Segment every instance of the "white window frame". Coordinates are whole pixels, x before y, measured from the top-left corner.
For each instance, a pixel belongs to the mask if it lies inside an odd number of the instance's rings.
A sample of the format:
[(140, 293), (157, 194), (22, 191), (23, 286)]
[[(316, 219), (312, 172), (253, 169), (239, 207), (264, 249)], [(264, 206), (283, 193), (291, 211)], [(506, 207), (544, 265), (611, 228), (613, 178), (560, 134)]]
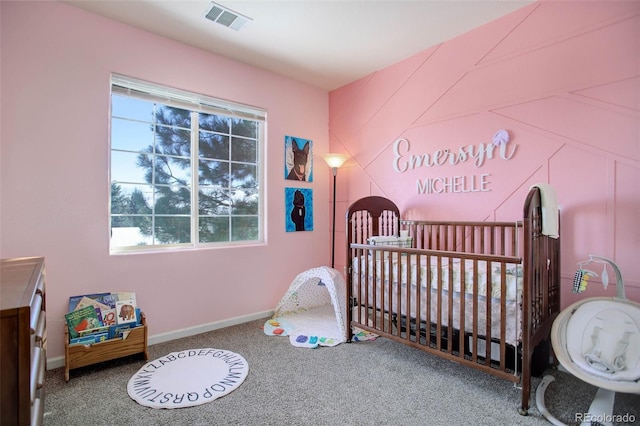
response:
[[(112, 73), (110, 83), (110, 124), (113, 119), (111, 108), (111, 95), (116, 94), (145, 100), (198, 113), (203, 113), (255, 121), (259, 123), (259, 129), (257, 137), (257, 156), (256, 161), (258, 185), (258, 239), (233, 241), (230, 233), (229, 241), (202, 243), (198, 241), (199, 221), (198, 189), (199, 185), (198, 161), (199, 157), (198, 146), (198, 128), (192, 125), (191, 153), (191, 235), (189, 243), (118, 246), (112, 245), (112, 223), (111, 186), (114, 182), (111, 177), (112, 167), (111, 160), (113, 152), (111, 126), (109, 132), (109, 212), (109, 240), (110, 254), (138, 253), (142, 252), (253, 245), (265, 243), (265, 205), (266, 168), (264, 162), (264, 155), (266, 144), (266, 130), (267, 114), (265, 109), (220, 99), (152, 83), (119, 74)], [(235, 217), (230, 211), (229, 218)]]

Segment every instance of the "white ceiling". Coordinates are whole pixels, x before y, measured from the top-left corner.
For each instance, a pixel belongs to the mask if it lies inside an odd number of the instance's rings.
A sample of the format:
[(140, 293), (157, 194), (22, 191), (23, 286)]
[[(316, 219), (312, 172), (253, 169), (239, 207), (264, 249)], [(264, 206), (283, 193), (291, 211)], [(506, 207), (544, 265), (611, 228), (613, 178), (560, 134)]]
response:
[(531, 3), (527, 0), (323, 0), (243, 0), (239, 1), (219, 0), (218, 4), (254, 19), (240, 31), (234, 31), (203, 17), (212, 5), (212, 1), (166, 0), (71, 0), (66, 3), (169, 38), (327, 90), (332, 90), (383, 68), (444, 41), (448, 40)]

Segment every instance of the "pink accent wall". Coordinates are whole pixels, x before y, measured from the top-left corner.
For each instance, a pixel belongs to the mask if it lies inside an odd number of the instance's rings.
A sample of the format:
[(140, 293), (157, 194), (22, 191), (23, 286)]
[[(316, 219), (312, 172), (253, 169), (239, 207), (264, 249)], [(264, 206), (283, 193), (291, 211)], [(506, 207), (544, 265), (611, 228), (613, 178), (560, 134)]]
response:
[[(148, 319), (150, 336), (259, 313), (273, 309), (297, 274), (312, 267), (330, 263), (330, 209), (325, 201), (329, 198), (329, 169), (320, 155), (328, 151), (328, 96), (327, 92), (112, 21), (59, 2), (0, 2), (1, 80), (0, 257), (46, 256), (47, 276), (48, 358), (63, 356), (64, 315), (71, 295), (108, 291), (134, 291)], [(165, 253), (110, 256), (108, 225), (109, 97), (111, 72), (265, 108), (269, 111), (266, 154), (267, 244), (229, 249), (212, 249)], [(314, 141), (314, 182), (292, 185), (284, 180), (284, 135), (300, 136)], [(290, 185), (314, 189), (314, 232), (285, 233), (284, 188)]]
[[(561, 210), (562, 250), (562, 301), (563, 307), (585, 296), (615, 295), (613, 283), (605, 292), (599, 279), (592, 279), (586, 293), (577, 296), (570, 291), (577, 263), (592, 254), (614, 259), (621, 268), (628, 297), (640, 302), (640, 63), (640, 1), (538, 2), (329, 93), (331, 151), (346, 153), (351, 157), (338, 174), (337, 202), (340, 219), (350, 204), (364, 195), (383, 195), (397, 202), (405, 219), (514, 220), (521, 218), (524, 199), (530, 186), (541, 181), (554, 185)], [(516, 150), (508, 161), (495, 156), (478, 167), (470, 160), (457, 163), (410, 168), (402, 173), (394, 170), (394, 142), (399, 138), (410, 140), (410, 154), (432, 156), (445, 149), (458, 153), (461, 146), (490, 144), (497, 129), (508, 129), (511, 139), (507, 146)], [(418, 183), (430, 179), (478, 179), (487, 174), (486, 191), (418, 193)], [(338, 246), (339, 269), (345, 265), (345, 244)], [(338, 241), (344, 241), (344, 218), (337, 223)], [(603, 265), (588, 266), (600, 275)]]

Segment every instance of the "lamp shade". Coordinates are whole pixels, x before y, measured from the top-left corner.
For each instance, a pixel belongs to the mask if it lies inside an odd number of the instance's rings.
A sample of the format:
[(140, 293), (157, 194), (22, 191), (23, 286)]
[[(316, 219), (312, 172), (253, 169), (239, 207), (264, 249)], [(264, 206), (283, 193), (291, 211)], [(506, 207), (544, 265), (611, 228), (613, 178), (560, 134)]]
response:
[(324, 159), (331, 168), (338, 168), (342, 166), (347, 159), (347, 155), (335, 153), (328, 153), (330, 154), (325, 154), (323, 157)]

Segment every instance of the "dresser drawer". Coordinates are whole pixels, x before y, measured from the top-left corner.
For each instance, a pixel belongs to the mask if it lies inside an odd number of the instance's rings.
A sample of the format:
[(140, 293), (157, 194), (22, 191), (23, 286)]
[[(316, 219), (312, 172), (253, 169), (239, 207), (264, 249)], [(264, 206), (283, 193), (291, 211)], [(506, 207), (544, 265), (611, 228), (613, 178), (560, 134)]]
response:
[(43, 348), (45, 347), (46, 337), (46, 316), (44, 311), (41, 312), (35, 332), (34, 339), (34, 344), (39, 346)]
[(35, 399), (37, 390), (43, 387), (44, 383), (46, 361), (45, 352), (46, 351), (41, 348), (37, 346), (32, 349), (32, 360), (30, 368), (30, 399), (32, 403)]
[(31, 411), (31, 426), (39, 426), (43, 424), (44, 404), (44, 387), (38, 391), (38, 392), (32, 406)]
[(41, 274), (36, 285), (36, 289), (31, 306), (31, 326), (34, 331), (35, 339), (34, 344), (42, 348), (46, 348), (46, 323), (45, 300), (46, 300), (45, 293), (45, 285), (44, 274)]
[(31, 389), (32, 400), (31, 407), (31, 426), (39, 426), (43, 424), (44, 406), (44, 391), (45, 393), (44, 385), (46, 377), (46, 350), (38, 347), (34, 348), (34, 355), (40, 360), (33, 363), (39, 365), (38, 371), (31, 371), (31, 374), (36, 374), (35, 385), (32, 380)]
[(30, 329), (32, 334), (35, 334), (39, 324), (41, 316), (43, 315), (42, 307), (43, 303), (43, 294), (39, 293), (36, 293), (33, 298), (33, 302), (30, 307), (31, 312), (30, 313)]

